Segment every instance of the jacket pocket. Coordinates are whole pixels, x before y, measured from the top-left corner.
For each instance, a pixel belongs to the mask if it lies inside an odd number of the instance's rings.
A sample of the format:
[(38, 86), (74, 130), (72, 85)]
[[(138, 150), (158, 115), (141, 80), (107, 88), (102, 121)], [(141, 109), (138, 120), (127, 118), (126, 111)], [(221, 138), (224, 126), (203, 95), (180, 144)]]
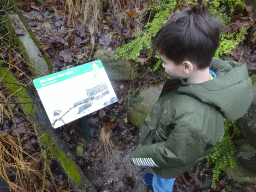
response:
[(154, 135), (152, 136), (154, 137), (156, 142), (162, 142), (167, 140), (169, 135), (170, 135), (171, 132), (174, 128), (175, 127), (171, 124), (167, 125), (165, 124), (159, 123), (159, 126), (157, 130), (156, 130)]
[(148, 134), (144, 140), (144, 141), (141, 142), (141, 145), (145, 145), (152, 144), (156, 142), (155, 138), (152, 136), (155, 134), (155, 130), (151, 130)]

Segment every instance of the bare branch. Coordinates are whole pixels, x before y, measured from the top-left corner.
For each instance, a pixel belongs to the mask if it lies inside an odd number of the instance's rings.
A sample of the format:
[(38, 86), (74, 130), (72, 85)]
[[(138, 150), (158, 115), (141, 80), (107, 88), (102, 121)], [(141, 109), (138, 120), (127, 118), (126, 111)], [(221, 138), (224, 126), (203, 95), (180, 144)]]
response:
[(6, 102), (0, 101), (0, 103), (11, 104), (22, 104), (35, 103), (40, 101), (25, 102)]

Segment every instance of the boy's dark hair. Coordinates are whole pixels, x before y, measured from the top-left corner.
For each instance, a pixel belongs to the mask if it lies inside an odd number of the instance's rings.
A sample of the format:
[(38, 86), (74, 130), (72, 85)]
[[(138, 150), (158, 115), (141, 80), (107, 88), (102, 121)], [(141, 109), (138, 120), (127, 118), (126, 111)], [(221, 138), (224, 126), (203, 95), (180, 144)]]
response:
[(180, 12), (173, 14), (170, 19), (157, 33), (154, 39), (152, 46), (157, 53), (162, 55), (172, 61), (177, 65), (186, 60), (190, 61), (196, 65), (198, 69), (204, 69), (208, 67), (219, 45), (220, 39), (220, 32), (223, 26), (222, 22), (214, 17), (209, 16), (207, 9), (204, 7), (198, 8), (192, 7), (194, 8), (189, 7)]

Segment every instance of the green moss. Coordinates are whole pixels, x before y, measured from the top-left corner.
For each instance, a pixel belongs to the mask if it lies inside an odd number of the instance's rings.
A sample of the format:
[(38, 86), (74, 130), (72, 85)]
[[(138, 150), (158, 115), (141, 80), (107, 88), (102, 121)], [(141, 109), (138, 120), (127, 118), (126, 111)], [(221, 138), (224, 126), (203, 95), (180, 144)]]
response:
[(67, 158), (66, 154), (61, 151), (59, 151), (59, 158), (62, 164), (62, 165), (67, 173), (70, 177), (71, 178), (75, 181), (77, 182), (77, 184), (81, 186), (83, 184), (79, 174), (78, 173), (76, 166), (73, 164), (71, 160)]
[[(22, 56), (25, 60), (28, 68), (32, 74), (33, 77), (36, 78), (42, 76), (42, 70), (41, 72), (38, 68), (32, 60), (31, 61), (28, 52), (29, 49), (34, 49), (34, 47), (29, 48), (25, 48), (25, 47), (19, 37), (16, 35), (14, 30), (12, 26), (13, 24), (13, 22), (11, 18), (15, 18), (14, 15), (11, 15), (6, 17), (6, 25), (7, 25), (11, 40), (10, 40), (13, 45), (15, 45), (14, 47), (18, 49)], [(28, 36), (26, 35), (22, 38), (26, 38), (25, 37), (29, 39), (31, 38), (37, 47), (39, 51), (40, 54), (40, 51), (48, 68), (49, 73), (52, 73), (52, 69), (49, 58), (46, 56), (43, 50), (38, 44), (36, 41), (35, 36), (32, 32), (26, 31), (30, 34)], [(26, 25), (22, 22), (26, 22), (20, 18), (19, 18), (24, 26)], [(44, 54), (41, 53), (43, 52)]]
[(256, 81), (256, 75), (254, 75), (251, 77), (252, 83), (253, 86)]
[[(42, 48), (39, 42), (36, 38), (34, 34), (30, 28), (28, 24), (19, 10), (18, 6), (17, 5), (15, 0), (12, 0), (12, 3), (16, 12), (23, 24), (25, 28), (29, 34), (30, 36), (33, 40), (35, 44), (41, 53), (48, 67), (48, 70), (51, 75), (52, 71), (52, 66), (50, 60), (47, 56), (45, 52)], [(32, 74), (34, 71), (35, 70), (31, 70)]]
[[(33, 106), (33, 101), (28, 95), (26, 91), (26, 89), (19, 85), (15, 84), (8, 84), (11, 83), (20, 83), (8, 72), (9, 70), (8, 68), (4, 68), (0, 66), (0, 74), (1, 74), (5, 75), (1, 82), (10, 82), (3, 85), (7, 88), (9, 94), (11, 94), (15, 93), (13, 97), (15, 98), (16, 102), (21, 103), (28, 103), (26, 104), (21, 104), (22, 108), (23, 108), (24, 112), (26, 112), (32, 116), (34, 117), (37, 111), (36, 110)], [(17, 91), (19, 92), (16, 92)]]
[(135, 108), (131, 106), (131, 108), (130, 110), (134, 111), (133, 112), (128, 114), (131, 114), (128, 116), (128, 120), (134, 125), (138, 128), (140, 128), (142, 125), (144, 121), (148, 114), (149, 113), (145, 113), (149, 110), (148, 109), (144, 104), (141, 103)]
[(8, 29), (9, 32), (12, 39), (11, 40), (12, 42), (18, 50), (19, 50), (26, 62), (30, 71), (33, 73), (34, 69), (32, 67), (30, 63), (29, 57), (25, 50), (26, 50), (22, 43), (20, 41), (18, 37), (19, 36), (16, 36), (14, 31), (12, 27), (12, 22), (8, 16), (6, 18), (6, 22)]
[(69, 177), (73, 180), (79, 185), (81, 186), (83, 184), (79, 174), (77, 170), (77, 168), (67, 156), (64, 152), (62, 152), (59, 148), (55, 146), (55, 142), (53, 142), (52, 137), (49, 133), (44, 132), (42, 135), (43, 135), (42, 140), (46, 142), (51, 151), (60, 161), (62, 166)]

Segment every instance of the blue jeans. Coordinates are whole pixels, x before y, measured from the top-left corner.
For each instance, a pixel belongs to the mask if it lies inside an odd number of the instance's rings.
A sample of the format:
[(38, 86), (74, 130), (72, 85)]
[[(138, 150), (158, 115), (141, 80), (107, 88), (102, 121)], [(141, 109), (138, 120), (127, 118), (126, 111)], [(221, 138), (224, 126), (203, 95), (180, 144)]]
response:
[(152, 184), (154, 192), (171, 192), (173, 191), (173, 187), (175, 180), (175, 178), (169, 179), (162, 178), (158, 176), (155, 173), (153, 179)]

